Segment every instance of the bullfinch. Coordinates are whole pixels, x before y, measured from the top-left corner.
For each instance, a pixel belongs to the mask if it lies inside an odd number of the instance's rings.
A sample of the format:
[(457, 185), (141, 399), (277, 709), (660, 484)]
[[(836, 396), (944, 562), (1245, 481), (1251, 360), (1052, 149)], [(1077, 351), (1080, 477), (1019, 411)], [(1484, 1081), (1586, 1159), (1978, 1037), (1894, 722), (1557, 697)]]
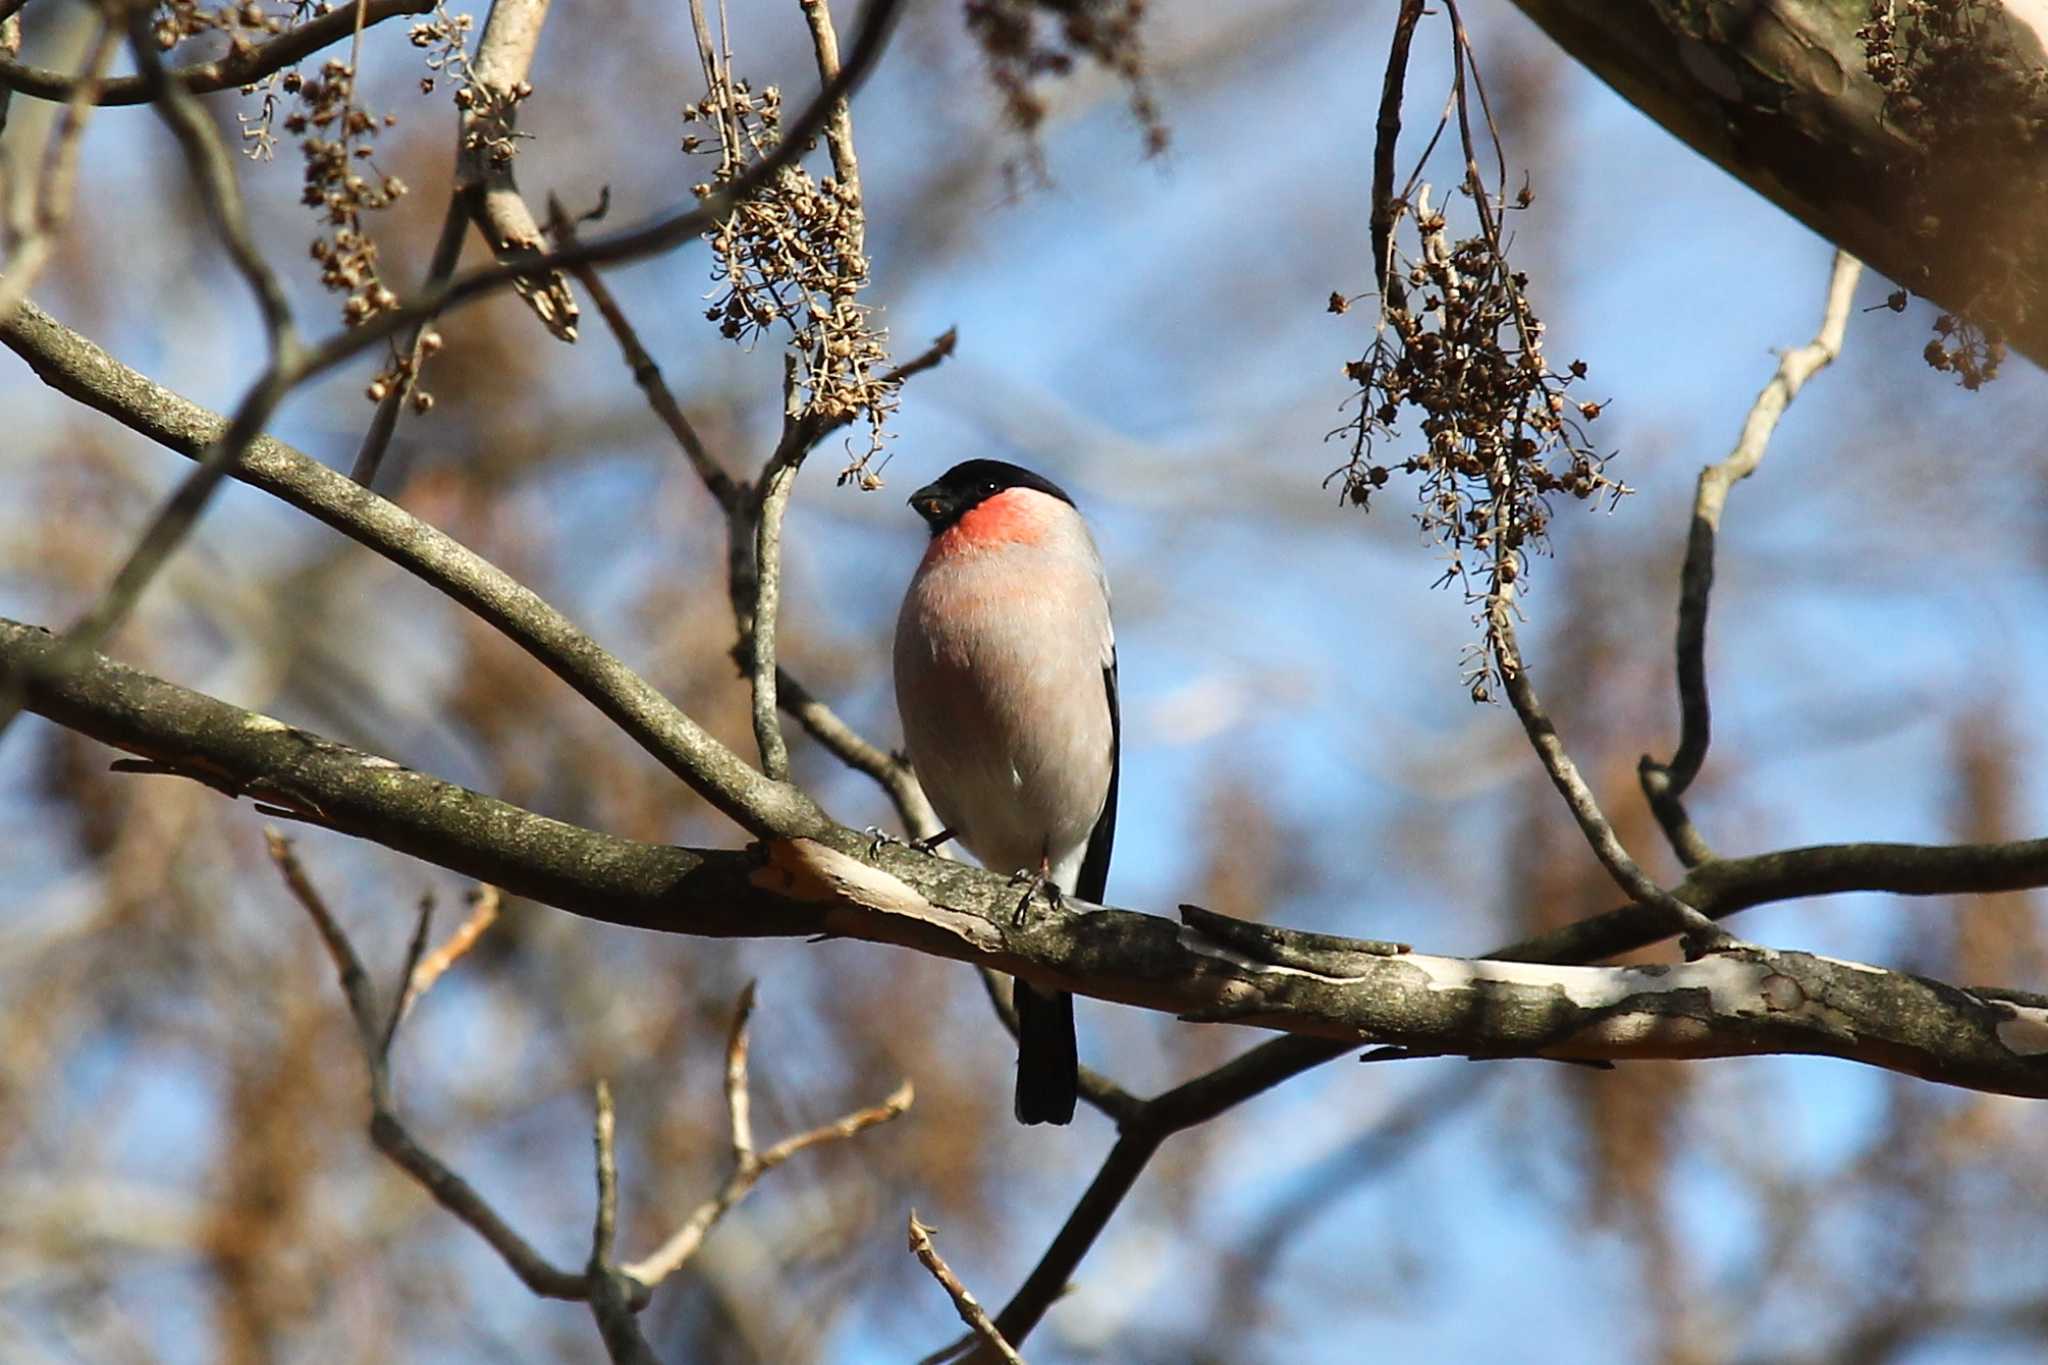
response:
[[(979, 458), (959, 464), (912, 495), (909, 504), (928, 523), (931, 538), (901, 606), (894, 643), (894, 683), (909, 756), (932, 806), (952, 836), (992, 871), (1041, 878), (1046, 886), (1100, 904), (1104, 895), (1116, 817), (1120, 729), (1116, 657), (1104, 567), (1085, 523), (1066, 492), (1040, 475), (1006, 462)], [(1038, 990), (1019, 979), (1014, 988), (1020, 1046), (1013, 1111), (1022, 1123), (1068, 1123), (1076, 1103), (1077, 1061), (1071, 994)]]

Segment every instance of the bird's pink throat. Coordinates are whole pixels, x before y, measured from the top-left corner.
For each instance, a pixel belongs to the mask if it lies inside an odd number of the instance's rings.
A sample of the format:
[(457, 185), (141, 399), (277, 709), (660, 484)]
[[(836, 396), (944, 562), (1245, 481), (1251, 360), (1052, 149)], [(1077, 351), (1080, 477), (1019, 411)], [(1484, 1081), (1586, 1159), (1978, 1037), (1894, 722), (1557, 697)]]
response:
[(1024, 489), (1010, 489), (985, 499), (931, 541), (923, 558), (927, 564), (965, 552), (988, 549), (1007, 544), (1032, 542), (1040, 539), (1044, 531), (1043, 509), (1035, 505), (1041, 498)]

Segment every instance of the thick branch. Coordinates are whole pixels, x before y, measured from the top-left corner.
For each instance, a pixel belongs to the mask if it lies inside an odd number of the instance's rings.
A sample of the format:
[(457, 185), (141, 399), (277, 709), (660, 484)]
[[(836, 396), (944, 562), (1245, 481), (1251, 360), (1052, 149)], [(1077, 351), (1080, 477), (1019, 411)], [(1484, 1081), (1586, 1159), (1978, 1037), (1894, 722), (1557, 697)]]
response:
[[(847, 829), (730, 852), (649, 847), (564, 825), (95, 657), (68, 677), (30, 682), (31, 705), (54, 720), (232, 794), (252, 796), (289, 814), (409, 852), (521, 894), (611, 922), (706, 936), (770, 937), (827, 932), (998, 968), (1040, 984), (1197, 1019), (1258, 1025), (1349, 1046), (1372, 1040), (1418, 1053), (1600, 1060), (1793, 1052), (1829, 1055), (1975, 1089), (2048, 1097), (2048, 1001), (2006, 993), (1968, 992), (1917, 977), (1796, 953), (1740, 946), (1680, 967), (1591, 968), (1447, 958), (1287, 931), (1228, 929), (1233, 922), (1191, 915), (1188, 925), (1117, 908), (1044, 912), (1018, 925), (1007, 879), (899, 847), (884, 846), (862, 861), (869, 839)], [(0, 623), (0, 664), (18, 676), (54, 645), (44, 631)], [(2031, 854), (2038, 884), (2048, 849), (2013, 845)]]
[[(2001, 331), (2038, 363), (2048, 363), (2048, 236), (2041, 211), (2043, 143), (2003, 132), (1990, 110), (1935, 110), (1936, 117), (1958, 117), (1957, 134), (1931, 148), (1917, 148), (1884, 112), (1884, 94), (1868, 73), (1865, 43), (1856, 30), (1872, 15), (1869, 4), (1787, 0), (1767, 4), (1705, 5), (1679, 0), (1616, 5), (1607, 0), (1514, 0), (1554, 41), (1664, 128), (1824, 237), (1897, 282)], [(1978, 30), (1999, 60), (2016, 73), (2044, 64), (2041, 36), (2013, 6), (1986, 6)], [(2033, 159), (2034, 175), (2015, 173), (2021, 158)]]

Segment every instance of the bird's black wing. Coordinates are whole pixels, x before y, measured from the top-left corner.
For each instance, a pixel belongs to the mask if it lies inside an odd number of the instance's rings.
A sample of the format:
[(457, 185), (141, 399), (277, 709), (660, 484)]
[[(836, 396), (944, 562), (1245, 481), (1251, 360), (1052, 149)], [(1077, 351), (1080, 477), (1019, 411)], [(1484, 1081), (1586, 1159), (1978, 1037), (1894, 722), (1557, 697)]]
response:
[(1111, 657), (1103, 672), (1111, 725), (1111, 771), (1105, 802), (1090, 837), (1074, 893), (1081, 899), (1098, 904), (1103, 903), (1114, 838), (1120, 771), (1120, 713), (1117, 666), (1113, 647)]

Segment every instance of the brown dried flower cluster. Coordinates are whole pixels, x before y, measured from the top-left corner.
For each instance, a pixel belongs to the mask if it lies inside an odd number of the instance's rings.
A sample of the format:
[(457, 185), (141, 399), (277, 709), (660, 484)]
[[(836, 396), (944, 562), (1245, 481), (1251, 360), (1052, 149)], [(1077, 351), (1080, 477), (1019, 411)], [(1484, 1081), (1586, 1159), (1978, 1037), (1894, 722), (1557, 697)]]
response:
[(1170, 138), (1151, 92), (1140, 32), (1146, 0), (966, 0), (967, 29), (982, 49), (1008, 118), (1019, 131), (1034, 139), (1047, 109), (1038, 85), (1042, 78), (1069, 75), (1079, 57), (1091, 60), (1118, 77), (1128, 89), (1131, 112), (1143, 131), (1148, 156), (1163, 152)]
[[(790, 164), (752, 194), (708, 236), (717, 258), (713, 277), (724, 285), (705, 314), (726, 337), (747, 345), (778, 322), (789, 328), (800, 411), (820, 421), (866, 420), (872, 451), (880, 449), (880, 428), (896, 402), (895, 386), (885, 381), (889, 361), (883, 338), (858, 298), (869, 277), (862, 243), (863, 219), (857, 191), (828, 175), (816, 180), (800, 165)], [(684, 151), (718, 157), (713, 181), (692, 186), (700, 198), (735, 180), (779, 142), (782, 104), (774, 86), (758, 90), (719, 71), (704, 99), (683, 110), (685, 124), (709, 130), (684, 136)]]
[[(1934, 369), (1955, 374), (1962, 387), (1974, 390), (1998, 374), (2007, 346), (1998, 328), (1979, 319), (2036, 293), (2035, 270), (2014, 227), (2039, 221), (2048, 199), (2033, 173), (2048, 126), (2048, 71), (2019, 57), (2003, 6), (1982, 0), (1876, 0), (1858, 35), (1864, 43), (1866, 70), (1884, 93), (1883, 117), (1907, 139), (1897, 166), (1908, 187), (1902, 218), (1927, 243), (1930, 253), (1969, 264), (1970, 299), (1959, 311), (1941, 313), (1923, 354)], [(1995, 299), (1997, 310), (1980, 306)]]
[(343, 323), (353, 326), (397, 305), (397, 295), (380, 278), (377, 241), (365, 230), (363, 215), (388, 208), (408, 191), (402, 180), (376, 170), (371, 143), (381, 128), (396, 122), (389, 115), (382, 121), (354, 104), (355, 73), (348, 63), (335, 58), (323, 63), (319, 76), (309, 79), (296, 71), (285, 73), (279, 87), (298, 104), (283, 122), (287, 132), (299, 140), (304, 160), (303, 203), (317, 211), (323, 230), (311, 243), (311, 256), (321, 267), (321, 284), (343, 296)]
[[(1485, 229), (1453, 243), (1444, 213), (1431, 209), (1425, 185), (1410, 204), (1396, 205), (1417, 227), (1419, 254), (1392, 263), (1398, 277), (1382, 299), (1381, 324), (1367, 353), (1345, 366), (1345, 376), (1358, 386), (1356, 417), (1336, 433), (1350, 436), (1351, 458), (1330, 479), (1341, 480), (1345, 498), (1363, 508), (1396, 472), (1420, 476), (1420, 525), (1449, 555), (1441, 583), (1463, 583), (1469, 600), (1502, 607), (1523, 574), (1529, 555), (1545, 549), (1552, 495), (1616, 500), (1629, 490), (1606, 473), (1604, 459), (1587, 442), (1584, 425), (1598, 418), (1602, 405), (1570, 397), (1568, 390), (1586, 376), (1586, 365), (1575, 359), (1562, 374), (1551, 370), (1543, 352), (1543, 328), (1526, 295), (1527, 278), (1511, 269), (1497, 246), (1498, 232)], [(1375, 458), (1379, 444), (1397, 439), (1403, 418), (1412, 418), (1422, 447), (1391, 465)], [(1468, 659), (1467, 680), (1476, 701), (1490, 698), (1493, 675), (1481, 652)], [(1330, 309), (1345, 312), (1349, 300), (1333, 294)]]
[(205, 6), (193, 0), (161, 0), (153, 23), (158, 46), (167, 52), (181, 42), (207, 32), (221, 32), (227, 35), (231, 54), (239, 54), (252, 45), (250, 35), (269, 36), (283, 31), (310, 16), (326, 13), (330, 5), (309, 0), (297, 0), (289, 6), (291, 13), (270, 13), (256, 0)]

